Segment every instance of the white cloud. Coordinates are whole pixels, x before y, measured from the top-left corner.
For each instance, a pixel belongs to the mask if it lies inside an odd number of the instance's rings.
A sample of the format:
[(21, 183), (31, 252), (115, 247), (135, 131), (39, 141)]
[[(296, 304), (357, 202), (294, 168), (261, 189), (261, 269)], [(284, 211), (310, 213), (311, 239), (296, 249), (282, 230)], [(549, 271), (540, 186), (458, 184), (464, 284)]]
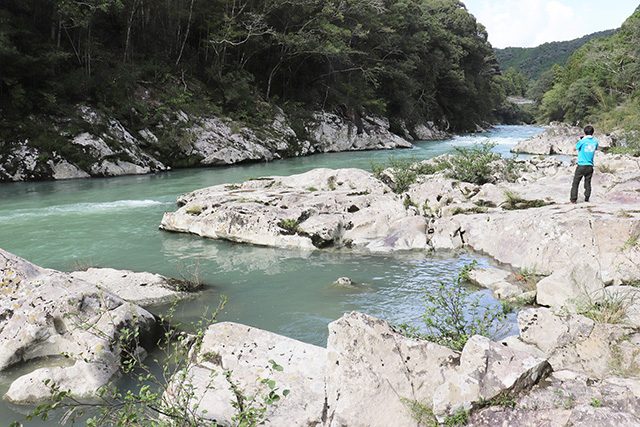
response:
[(546, 42), (571, 40), (594, 32), (618, 27), (638, 6), (637, 0), (616, 0), (616, 5), (598, 0), (462, 0), (470, 11), (487, 29), (490, 41), (494, 47), (504, 48), (509, 46), (534, 47)]
[[(480, 8), (470, 9), (479, 22), (483, 23), (489, 32), (489, 41), (496, 47), (518, 46), (523, 47), (536, 46), (544, 42), (569, 38), (580, 32), (575, 22), (575, 13), (572, 8), (554, 0), (500, 0), (498, 1), (483, 1)], [(474, 2), (468, 1), (469, 5)], [(479, 10), (474, 13), (474, 9)]]

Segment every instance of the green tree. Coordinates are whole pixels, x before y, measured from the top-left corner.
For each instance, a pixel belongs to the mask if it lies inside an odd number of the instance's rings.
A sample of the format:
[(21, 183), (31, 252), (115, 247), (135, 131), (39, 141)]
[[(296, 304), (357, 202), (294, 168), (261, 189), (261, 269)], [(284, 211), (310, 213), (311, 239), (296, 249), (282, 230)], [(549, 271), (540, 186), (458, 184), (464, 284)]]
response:
[(526, 76), (523, 72), (519, 71), (512, 67), (503, 72), (503, 76), (506, 94), (512, 96), (524, 96), (527, 90), (528, 86), (528, 82)]

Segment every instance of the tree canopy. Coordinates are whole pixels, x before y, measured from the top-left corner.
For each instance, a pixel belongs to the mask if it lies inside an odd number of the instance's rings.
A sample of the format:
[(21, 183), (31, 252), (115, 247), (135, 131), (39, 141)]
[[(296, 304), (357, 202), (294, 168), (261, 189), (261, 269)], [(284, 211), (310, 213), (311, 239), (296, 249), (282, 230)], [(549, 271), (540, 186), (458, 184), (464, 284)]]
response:
[[(222, 113), (250, 119), (260, 116), (268, 105), (312, 111), (349, 109), (387, 115), (396, 126), (432, 121), (454, 130), (473, 129), (477, 123), (490, 120), (503, 95), (498, 65), (484, 29), (458, 0), (43, 0), (5, 0), (0, 9), (0, 112), (5, 119), (4, 134), (17, 131), (6, 122), (34, 115), (64, 115), (73, 104), (87, 102), (111, 112), (118, 119), (131, 122), (151, 119), (162, 107), (196, 105), (211, 113)], [(143, 102), (142, 89), (154, 89), (162, 94), (157, 102)]]
[(501, 49), (495, 49), (496, 56), (503, 71), (513, 68), (525, 74), (527, 78), (532, 81), (538, 80), (541, 76), (555, 65), (564, 66), (569, 58), (574, 52), (594, 38), (608, 37), (614, 34), (615, 30), (606, 30), (586, 35), (580, 38), (568, 41), (552, 42), (542, 44), (536, 47), (529, 48), (515, 47), (509, 47)]
[(545, 77), (544, 87), (540, 86), (536, 92), (541, 103), (540, 112), (543, 120), (560, 120), (579, 124), (586, 121), (599, 122), (607, 131), (620, 127), (630, 130), (640, 130), (640, 125), (638, 100), (640, 96), (640, 6), (624, 23), (619, 31), (611, 36), (592, 40), (574, 53), (564, 67), (555, 67)]

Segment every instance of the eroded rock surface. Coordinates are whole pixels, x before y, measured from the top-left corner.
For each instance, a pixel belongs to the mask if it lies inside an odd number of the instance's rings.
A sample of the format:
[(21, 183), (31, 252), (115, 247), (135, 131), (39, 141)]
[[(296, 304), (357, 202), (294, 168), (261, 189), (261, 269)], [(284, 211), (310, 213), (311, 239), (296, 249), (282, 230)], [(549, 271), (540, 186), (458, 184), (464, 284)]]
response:
[[(290, 119), (281, 111), (263, 129), (251, 129), (243, 123), (220, 117), (190, 117), (182, 111), (166, 111), (154, 127), (135, 131), (128, 129), (120, 122), (88, 106), (78, 106), (74, 119), (87, 124), (91, 131), (75, 134), (55, 128), (73, 149), (74, 157), (67, 153), (53, 152), (47, 153), (29, 145), (29, 141), (5, 141), (12, 148), (5, 154), (0, 154), (0, 181), (21, 181), (39, 179), (66, 179), (155, 173), (175, 167), (226, 165), (249, 161), (270, 161), (283, 158), (329, 152), (403, 148), (410, 148), (412, 143), (390, 131), (389, 121), (383, 117), (367, 116), (348, 117), (324, 112), (316, 114), (314, 119), (305, 124), (305, 136), (298, 136), (291, 126)], [(416, 132), (424, 136), (437, 135), (437, 130), (432, 123), (430, 127), (422, 126)]]
[(598, 380), (586, 375), (567, 370), (555, 372), (543, 382), (533, 387), (531, 391), (512, 400), (505, 400), (471, 415), (467, 426), (517, 426), (530, 427), (547, 425), (560, 427), (579, 426), (588, 426), (609, 427), (626, 426), (630, 427), (640, 425), (640, 381), (634, 379), (612, 378)]
[(271, 177), (248, 181), (240, 185), (219, 185), (180, 196), (178, 203), (181, 207), (177, 212), (164, 214), (160, 228), (170, 231), (186, 232), (208, 237), (261, 245), (282, 247), (315, 248), (365, 246), (375, 242), (377, 250), (426, 249), (426, 220), (413, 211), (405, 209), (402, 200), (371, 174), (359, 169), (316, 169), (305, 174), (282, 177)]
[[(302, 343), (268, 332), (228, 322), (213, 325), (208, 329), (196, 364), (189, 369), (198, 383), (192, 400), (199, 403), (198, 410), (203, 417), (223, 423), (231, 419), (234, 413), (233, 403), (239, 397), (228, 388), (231, 382), (248, 397), (261, 394), (262, 379), (274, 379), (278, 391), (290, 390), (290, 394), (268, 410), (266, 426), (317, 426), (334, 427), (417, 426), (421, 425), (410, 409), (415, 402), (432, 408), (441, 420), (462, 407), (468, 408), (497, 395), (524, 392), (549, 374), (549, 364), (542, 358), (508, 348), (482, 337), (473, 337), (460, 353), (430, 342), (408, 338), (399, 333), (385, 321), (355, 312), (347, 314), (329, 325), (329, 338), (326, 349)], [(270, 359), (282, 367), (282, 371), (273, 371)], [(221, 375), (229, 370), (230, 376)]]
[[(395, 195), (389, 185), (378, 180), (370, 173), (356, 169), (333, 170), (318, 169), (299, 175), (263, 178), (236, 185), (222, 185), (195, 191), (180, 197), (178, 212), (164, 214), (161, 226), (165, 230), (191, 233), (206, 237), (277, 247), (320, 248), (350, 248), (361, 251), (386, 252), (401, 250), (432, 250), (468, 248), (485, 253), (516, 270), (523, 269), (548, 274), (574, 264), (576, 254), (595, 262), (605, 284), (625, 284), (637, 277), (640, 263), (640, 245), (634, 244), (640, 235), (640, 166), (637, 158), (599, 153), (598, 164), (603, 170), (594, 174), (591, 202), (568, 205), (568, 198), (574, 167), (555, 158), (542, 159), (534, 158), (520, 161), (522, 169), (516, 182), (508, 182), (499, 176), (493, 178), (494, 182), (482, 185), (459, 182), (440, 173), (423, 176), (404, 193)], [(502, 293), (506, 299), (515, 294), (515, 289), (504, 288)]]
[(58, 271), (41, 268), (21, 258), (0, 249), (0, 346), (0, 370), (31, 360), (51, 356), (64, 356), (72, 362), (72, 366), (55, 366), (40, 368), (15, 380), (5, 396), (7, 400), (18, 403), (36, 403), (50, 398), (50, 386), (45, 384), (45, 379), (53, 380), (61, 390), (69, 390), (77, 398), (85, 398), (95, 395), (99, 387), (104, 386), (118, 375), (122, 359), (119, 345), (125, 338), (119, 333), (125, 328), (139, 328), (142, 337), (148, 336), (156, 324), (152, 315), (139, 307), (129, 303), (107, 291)]
[(90, 268), (84, 271), (75, 271), (69, 274), (74, 277), (95, 285), (101, 289), (105, 289), (127, 301), (144, 307), (148, 306), (164, 304), (191, 297), (193, 295), (187, 292), (189, 284), (182, 284), (177, 280), (168, 278), (158, 274), (143, 272), (135, 272), (128, 270), (118, 270), (110, 268)]

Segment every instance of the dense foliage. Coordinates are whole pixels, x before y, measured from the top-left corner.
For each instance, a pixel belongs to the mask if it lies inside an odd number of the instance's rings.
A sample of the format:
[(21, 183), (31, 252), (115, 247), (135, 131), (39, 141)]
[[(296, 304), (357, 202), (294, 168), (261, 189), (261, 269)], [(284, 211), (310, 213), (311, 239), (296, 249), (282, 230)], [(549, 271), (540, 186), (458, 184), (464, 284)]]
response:
[(618, 32), (611, 36), (593, 40), (574, 53), (564, 67), (557, 66), (544, 76), (545, 81), (539, 83), (536, 93), (541, 103), (540, 114), (543, 121), (556, 120), (580, 124), (586, 122), (597, 123), (601, 131), (610, 131), (621, 128), (630, 131), (640, 130), (640, 107), (638, 101), (640, 93), (640, 7), (629, 17)]
[[(458, 0), (70, 0), (5, 0), (0, 7), (0, 115), (0, 139), (26, 138), (43, 117), (67, 117), (78, 103), (89, 103), (134, 128), (148, 125), (172, 107), (203, 114), (226, 114), (258, 124), (275, 104), (290, 113), (320, 110), (382, 114), (391, 118), (394, 126), (432, 121), (453, 130), (472, 129), (479, 122), (491, 120), (494, 107), (502, 100), (498, 65), (484, 29)], [(64, 145), (63, 140), (52, 143), (56, 146)]]
[(496, 56), (499, 62), (502, 71), (506, 71), (511, 68), (523, 73), (529, 80), (534, 81), (539, 79), (542, 74), (550, 69), (555, 65), (564, 66), (571, 55), (580, 48), (592, 39), (611, 36), (615, 30), (607, 30), (587, 35), (580, 38), (568, 41), (545, 43), (539, 46), (531, 48), (513, 47), (509, 47), (502, 49), (495, 49)]

